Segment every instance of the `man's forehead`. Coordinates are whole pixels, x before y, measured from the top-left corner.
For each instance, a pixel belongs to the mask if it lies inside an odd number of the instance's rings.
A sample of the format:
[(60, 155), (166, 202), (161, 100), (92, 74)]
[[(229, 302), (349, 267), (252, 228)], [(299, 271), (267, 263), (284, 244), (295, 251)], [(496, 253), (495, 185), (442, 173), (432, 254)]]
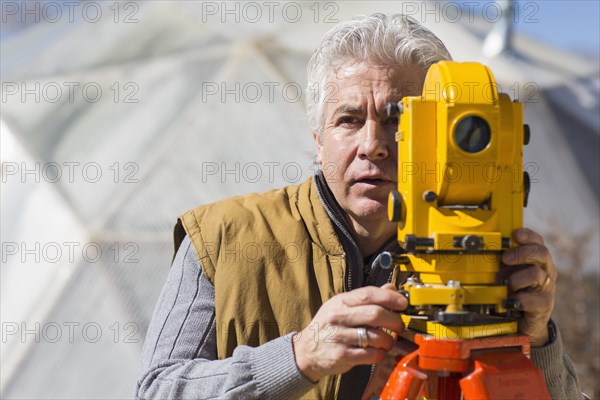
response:
[(369, 70), (360, 65), (353, 65), (337, 69), (330, 72), (327, 77), (327, 82), (338, 86), (341, 88), (347, 88), (370, 86), (374, 84), (380, 86), (388, 84), (391, 80), (393, 75), (389, 68), (382, 68), (380, 67)]
[(363, 94), (370, 91), (371, 88), (376, 89), (376, 97), (384, 96), (389, 97), (412, 95), (416, 95), (420, 93), (422, 86), (424, 77), (424, 73), (420, 68), (401, 65), (385, 66), (363, 63), (348, 64), (329, 72), (327, 82), (325, 88), (332, 97), (341, 92), (346, 96), (354, 94), (359, 97)]

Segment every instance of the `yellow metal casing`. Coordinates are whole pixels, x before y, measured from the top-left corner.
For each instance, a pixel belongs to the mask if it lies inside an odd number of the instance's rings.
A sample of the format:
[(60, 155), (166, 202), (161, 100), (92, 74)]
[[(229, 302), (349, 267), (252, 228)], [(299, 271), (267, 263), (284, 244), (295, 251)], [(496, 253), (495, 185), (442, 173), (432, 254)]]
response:
[[(463, 285), (477, 285), (473, 295), (484, 304), (496, 304), (498, 309), (502, 309), (497, 290), (486, 291), (486, 285), (494, 285), (499, 267), (500, 250), (506, 247), (514, 230), (522, 226), (524, 195), (523, 162), (522, 155), (524, 136), (522, 104), (511, 101), (508, 95), (497, 92), (496, 83), (490, 69), (478, 63), (460, 63), (443, 61), (431, 66), (426, 77), (422, 97), (405, 97), (400, 104), (401, 116), (397, 134), (399, 167), (398, 172), (398, 188), (402, 201), (402, 220), (398, 225), (398, 240), (406, 248), (410, 237), (429, 238), (433, 245), (417, 247), (417, 251), (407, 251), (410, 262), (400, 266), (402, 270), (419, 272), (422, 284), (445, 284), (451, 280), (459, 282)], [(471, 235), (477, 236), (484, 242), (481, 251), (461, 251), (456, 244), (458, 239)], [(486, 133), (485, 124), (489, 127), (489, 140), (485, 140)], [(432, 192), (435, 196), (433, 201), (424, 194)], [(431, 299), (428, 304), (438, 304), (439, 299)]]

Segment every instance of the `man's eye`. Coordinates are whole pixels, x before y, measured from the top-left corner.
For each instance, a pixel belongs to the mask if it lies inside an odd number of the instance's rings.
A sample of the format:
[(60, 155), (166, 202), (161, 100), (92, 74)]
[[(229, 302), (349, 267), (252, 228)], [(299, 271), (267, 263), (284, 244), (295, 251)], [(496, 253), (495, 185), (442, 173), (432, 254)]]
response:
[(343, 116), (338, 119), (338, 125), (352, 125), (356, 124), (360, 122), (359, 119), (353, 116)]

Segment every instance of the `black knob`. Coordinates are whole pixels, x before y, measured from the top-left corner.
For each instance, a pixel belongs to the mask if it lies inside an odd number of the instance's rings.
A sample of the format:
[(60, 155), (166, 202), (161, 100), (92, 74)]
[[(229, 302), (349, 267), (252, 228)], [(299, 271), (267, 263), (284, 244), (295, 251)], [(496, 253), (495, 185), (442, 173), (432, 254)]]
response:
[(394, 222), (398, 222), (401, 229), (405, 223), (406, 213), (406, 208), (403, 199), (402, 195), (397, 191), (393, 191), (389, 193), (388, 202), (388, 217), (390, 221)]
[(379, 263), (382, 268), (386, 270), (391, 268), (393, 265), (393, 257), (391, 253), (389, 252), (382, 252), (379, 256)]
[(530, 128), (528, 124), (524, 124), (524, 145), (528, 145), (530, 141)]
[(463, 237), (461, 244), (462, 248), (463, 248), (468, 251), (473, 252), (477, 251), (483, 248), (484, 242), (483, 237), (475, 235), (467, 235)]
[(431, 191), (425, 191), (423, 194), (423, 199), (427, 202), (433, 202), (437, 199), (437, 195), (435, 192)]

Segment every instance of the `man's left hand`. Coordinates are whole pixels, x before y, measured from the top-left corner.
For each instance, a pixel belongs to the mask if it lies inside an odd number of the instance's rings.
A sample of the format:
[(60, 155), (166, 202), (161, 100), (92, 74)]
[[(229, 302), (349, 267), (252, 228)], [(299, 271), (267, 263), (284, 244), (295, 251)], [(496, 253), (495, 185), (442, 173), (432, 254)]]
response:
[(519, 331), (530, 336), (532, 347), (544, 346), (549, 340), (549, 334), (547, 325), (554, 307), (554, 300), (556, 289), (557, 271), (550, 253), (544, 242), (542, 236), (535, 232), (526, 228), (515, 230), (513, 237), (519, 245), (505, 252), (502, 257), (503, 266), (500, 273), (504, 277), (508, 276), (508, 283), (509, 289), (512, 293), (511, 297), (519, 302), (524, 315), (519, 322)]

